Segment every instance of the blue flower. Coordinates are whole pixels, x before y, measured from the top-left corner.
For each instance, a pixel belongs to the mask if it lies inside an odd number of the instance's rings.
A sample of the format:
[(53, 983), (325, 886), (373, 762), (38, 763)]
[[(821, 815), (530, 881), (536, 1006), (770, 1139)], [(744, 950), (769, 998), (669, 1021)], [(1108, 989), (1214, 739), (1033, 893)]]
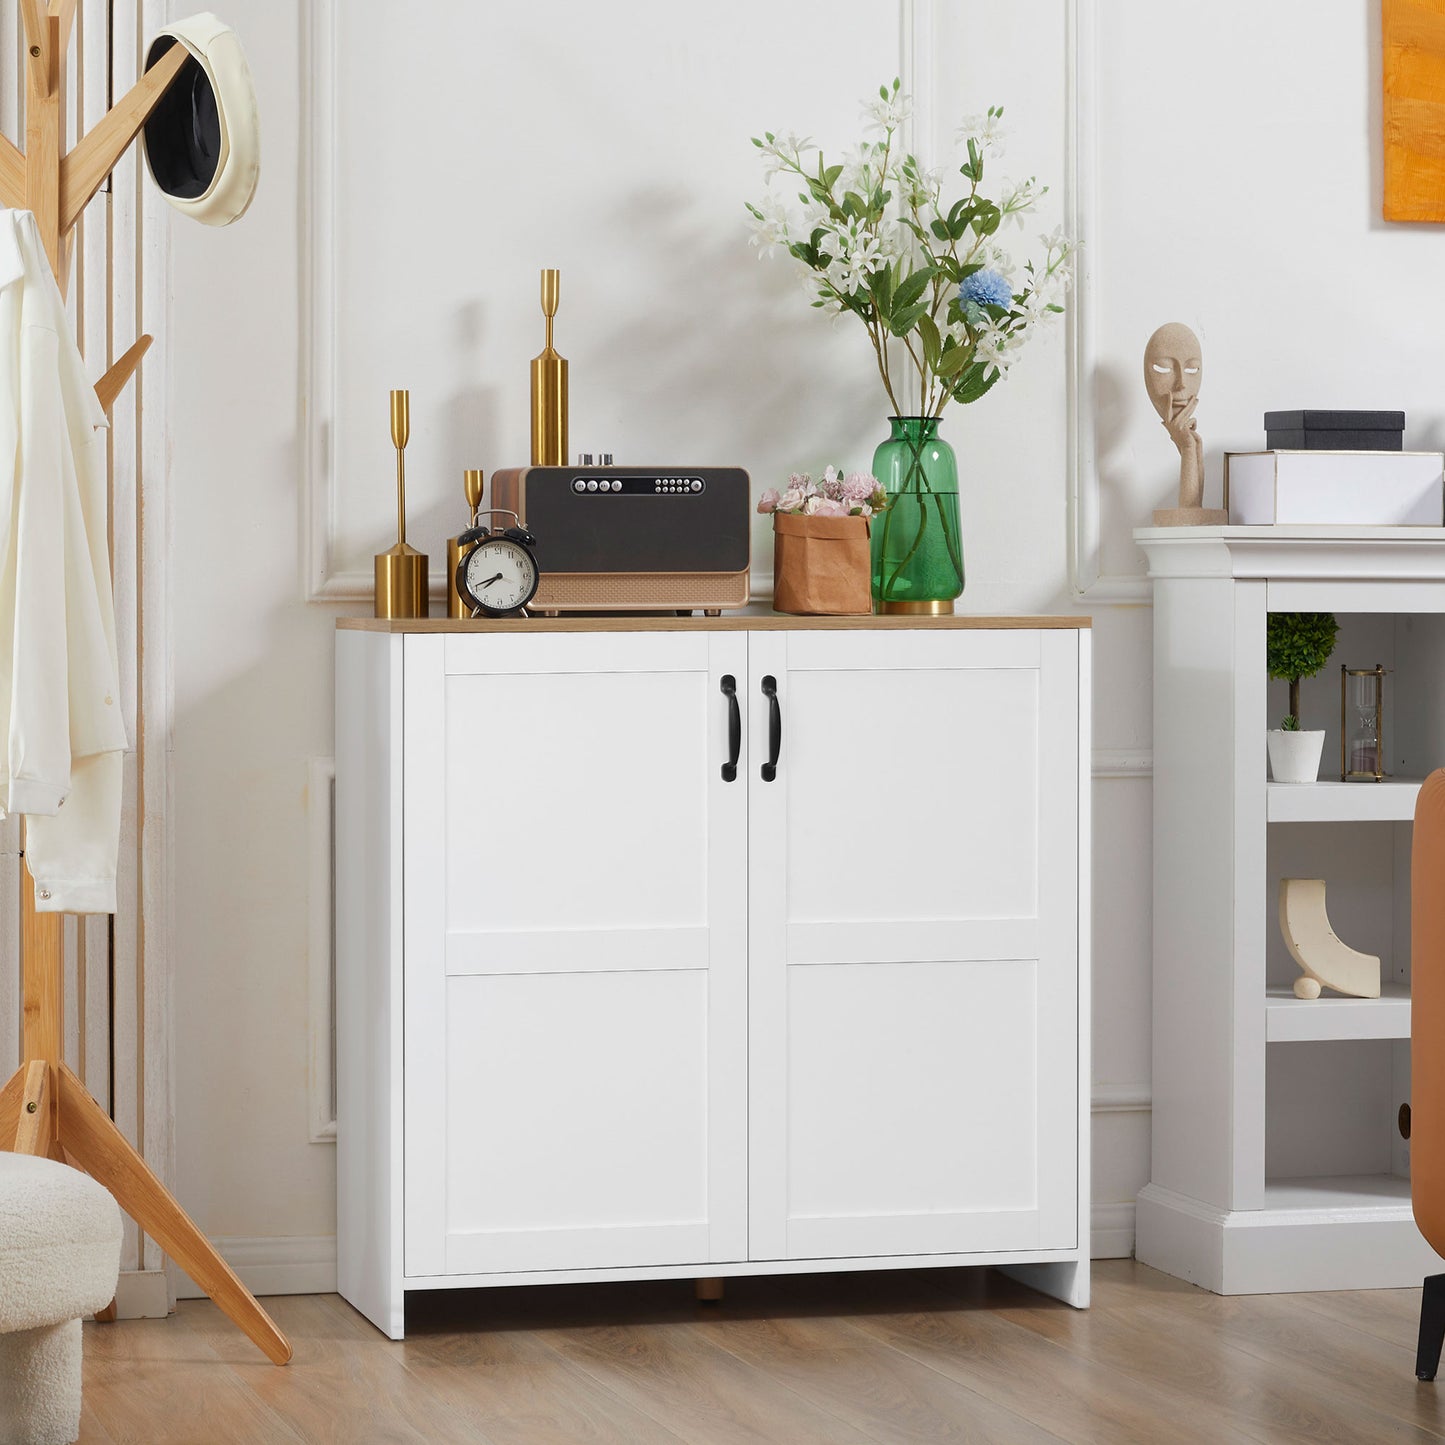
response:
[(1003, 275), (991, 268), (984, 268), (966, 277), (960, 285), (959, 294), (966, 301), (972, 301), (980, 305), (1011, 306), (1013, 299), (1011, 285)]

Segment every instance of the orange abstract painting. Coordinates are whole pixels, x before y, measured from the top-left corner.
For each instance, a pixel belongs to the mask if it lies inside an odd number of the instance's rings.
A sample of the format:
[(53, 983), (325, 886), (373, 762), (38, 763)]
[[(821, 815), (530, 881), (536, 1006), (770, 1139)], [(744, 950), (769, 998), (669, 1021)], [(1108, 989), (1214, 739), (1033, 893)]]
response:
[(1384, 218), (1396, 221), (1445, 222), (1445, 0), (1382, 0), (1384, 179)]

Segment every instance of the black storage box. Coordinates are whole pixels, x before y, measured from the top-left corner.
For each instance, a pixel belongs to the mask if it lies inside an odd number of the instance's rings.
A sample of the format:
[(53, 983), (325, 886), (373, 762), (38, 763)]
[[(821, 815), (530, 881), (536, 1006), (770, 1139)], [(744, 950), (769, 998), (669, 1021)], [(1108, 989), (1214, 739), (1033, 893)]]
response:
[(1353, 411), (1302, 410), (1265, 412), (1264, 419), (1268, 450), (1365, 450), (1402, 451), (1405, 413), (1397, 411)]

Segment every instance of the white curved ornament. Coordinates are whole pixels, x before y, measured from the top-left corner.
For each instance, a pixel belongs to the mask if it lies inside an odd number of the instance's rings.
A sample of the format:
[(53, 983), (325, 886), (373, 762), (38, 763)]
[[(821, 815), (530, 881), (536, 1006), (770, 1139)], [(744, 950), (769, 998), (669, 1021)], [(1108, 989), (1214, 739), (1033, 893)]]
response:
[(1319, 998), (1322, 986), (1353, 997), (1379, 998), (1381, 990), (1381, 958), (1351, 949), (1337, 937), (1330, 925), (1326, 909), (1325, 881), (1321, 879), (1285, 879), (1280, 880), (1279, 913), (1281, 930), (1289, 952), (1304, 973), (1293, 985), (1296, 996), (1303, 999)]

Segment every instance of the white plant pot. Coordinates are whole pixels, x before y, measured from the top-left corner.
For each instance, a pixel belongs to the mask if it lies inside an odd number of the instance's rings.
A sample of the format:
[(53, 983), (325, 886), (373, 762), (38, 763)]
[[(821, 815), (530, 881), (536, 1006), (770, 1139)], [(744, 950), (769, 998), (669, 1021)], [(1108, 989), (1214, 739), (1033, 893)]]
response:
[(1325, 733), (1321, 730), (1292, 731), (1273, 729), (1268, 731), (1267, 741), (1271, 775), (1274, 781), (1282, 783), (1314, 783), (1317, 779)]

